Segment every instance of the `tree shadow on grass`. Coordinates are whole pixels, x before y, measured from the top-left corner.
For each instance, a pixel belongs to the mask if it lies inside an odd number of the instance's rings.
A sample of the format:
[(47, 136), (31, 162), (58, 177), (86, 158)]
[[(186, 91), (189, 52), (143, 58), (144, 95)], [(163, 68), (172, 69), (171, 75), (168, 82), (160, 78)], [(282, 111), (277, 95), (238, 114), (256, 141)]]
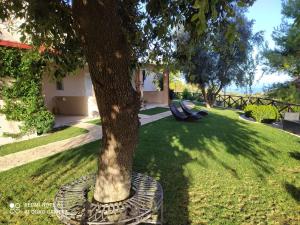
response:
[(184, 166), (192, 162), (196, 163), (205, 168), (208, 167), (209, 161), (213, 161), (225, 169), (234, 179), (240, 179), (238, 172), (235, 166), (227, 162), (231, 160), (221, 158), (223, 153), (227, 154), (238, 161), (240, 157), (248, 160), (258, 178), (262, 179), (274, 170), (268, 160), (268, 157), (276, 157), (277, 150), (266, 145), (269, 141), (265, 137), (261, 137), (260, 133), (248, 128), (249, 124), (246, 122), (213, 113), (211, 113), (206, 118), (194, 123), (187, 123), (175, 121), (172, 117), (166, 118), (161, 121), (155, 122), (142, 127), (140, 135), (140, 139), (139, 146), (135, 155), (134, 168), (136, 171), (146, 173), (159, 179), (164, 189), (165, 201), (165, 210), (166, 224), (190, 224), (188, 208), (189, 202), (189, 188), (191, 180)]
[(211, 114), (198, 123), (189, 125), (187, 124), (178, 124), (186, 134), (176, 134), (177, 142), (177, 148), (183, 148), (192, 150), (195, 149), (199, 151), (203, 157), (198, 157), (197, 160), (203, 166), (207, 165), (206, 159), (212, 159), (227, 169), (235, 174), (234, 169), (231, 165), (226, 164), (222, 157), (222, 152), (227, 153), (237, 159), (242, 156), (253, 164), (253, 168), (256, 172), (258, 176), (263, 178), (266, 174), (270, 173), (274, 170), (268, 160), (270, 157), (277, 158), (276, 152), (279, 151), (266, 144), (271, 141), (261, 135), (261, 133), (249, 128), (249, 123), (236, 118), (232, 118), (213, 113), (209, 113)]
[(135, 155), (134, 168), (136, 171), (146, 173), (154, 177), (159, 178), (164, 190), (165, 200), (165, 210), (166, 224), (190, 224), (188, 208), (189, 202), (189, 190), (191, 179), (184, 167), (191, 162), (196, 163), (206, 169), (212, 161), (223, 168), (235, 179), (240, 179), (239, 173), (245, 172), (237, 169), (237, 165), (229, 163), (230, 161), (241, 162), (248, 161), (246, 169), (254, 172), (259, 179), (264, 180), (266, 176), (274, 171), (269, 159), (277, 158), (277, 150), (268, 145), (269, 140), (253, 129), (249, 129), (249, 124), (248, 122), (211, 112), (208, 116), (197, 122), (193, 123), (187, 123), (175, 121), (172, 117), (166, 118), (161, 121), (155, 122), (142, 127), (140, 137), (139, 147)]
[(286, 190), (290, 195), (290, 196), (298, 202), (300, 202), (300, 188), (290, 183), (286, 182), (284, 185), (284, 186)]
[(297, 160), (300, 160), (300, 152), (295, 152), (297, 151), (293, 152), (289, 152), (289, 155), (293, 158)]
[[(95, 141), (90, 143), (89, 143), (76, 148), (71, 149), (58, 154), (56, 154), (45, 159), (43, 159), (44, 161), (31, 176), (37, 185), (44, 183), (49, 179), (49, 181), (54, 180), (60, 179), (64, 178), (65, 181), (69, 181), (73, 178), (78, 178), (85, 169), (79, 170), (75, 168), (81, 166), (83, 167), (95, 162), (97, 158), (97, 154), (99, 151), (101, 143), (100, 141)], [(97, 169), (95, 166), (94, 173)], [(86, 175), (85, 173), (81, 175)]]
[[(236, 179), (240, 179), (236, 165), (230, 163), (231, 157), (237, 161), (241, 158), (248, 160), (252, 166), (251, 168), (259, 178), (263, 179), (267, 174), (272, 173), (273, 169), (267, 158), (276, 157), (277, 150), (272, 148), (266, 144), (269, 140), (264, 137), (261, 137), (260, 133), (248, 128), (250, 123), (216, 113), (210, 113), (208, 116), (197, 122), (193, 123), (184, 123), (176, 121), (172, 117), (166, 118), (161, 120), (141, 127), (140, 132), (140, 138), (138, 148), (135, 153), (134, 166), (134, 170), (138, 172), (146, 173), (160, 181), (164, 190), (165, 218), (165, 224), (170, 225), (186, 225), (191, 223), (191, 218), (189, 218), (189, 190), (191, 179), (185, 167), (188, 163), (194, 162), (204, 168), (208, 167), (211, 160), (223, 168)], [(44, 183), (49, 176), (49, 182), (54, 179), (63, 179), (60, 183), (80, 176), (93, 169), (97, 168), (95, 163), (101, 142), (97, 141), (47, 158), (31, 177), (34, 179), (38, 179), (37, 182)], [(88, 166), (87, 169), (80, 168), (91, 164), (96, 166)], [(78, 172), (79, 167), (82, 171)]]
[(135, 154), (134, 165), (134, 170), (138, 172), (145, 173), (159, 180), (164, 190), (164, 224), (169, 225), (186, 225), (190, 224), (188, 212), (188, 204), (189, 200), (188, 193), (189, 181), (184, 172), (182, 165), (186, 164), (193, 159), (186, 152), (175, 149), (171, 144), (172, 140), (170, 139), (168, 127), (160, 126), (159, 121), (154, 123), (143, 126), (140, 132), (139, 146)]

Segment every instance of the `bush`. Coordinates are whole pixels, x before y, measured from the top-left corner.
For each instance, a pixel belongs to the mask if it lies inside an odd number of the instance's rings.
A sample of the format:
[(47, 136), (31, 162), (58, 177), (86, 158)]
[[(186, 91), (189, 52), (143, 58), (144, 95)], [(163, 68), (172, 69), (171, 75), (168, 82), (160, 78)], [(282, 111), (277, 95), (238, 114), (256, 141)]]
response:
[(29, 51), (13, 50), (6, 48), (0, 48), (0, 58), (7, 58), (11, 60), (4, 60), (2, 65), (0, 61), (0, 77), (4, 77), (8, 75), (13, 82), (11, 85), (6, 85), (0, 89), (0, 95), (4, 101), (4, 106), (0, 109), (0, 113), (5, 114), (7, 120), (22, 121), (21, 129), (23, 134), (28, 133), (36, 132), (39, 134), (49, 132), (54, 124), (54, 117), (46, 108), (42, 94), (42, 77), (45, 66), (45, 62), (38, 51)]
[(276, 107), (269, 105), (247, 105), (244, 110), (246, 116), (251, 117), (256, 121), (259, 122), (270, 123), (276, 121), (280, 118), (280, 115)]
[(244, 108), (245, 116), (247, 117), (251, 117), (251, 114), (253, 110), (257, 108), (257, 105), (248, 105)]
[(40, 111), (35, 113), (29, 118), (26, 120), (25, 121), (24, 127), (21, 128), (24, 129), (26, 131), (33, 128), (37, 133), (39, 135), (46, 133), (47, 133), (53, 129), (54, 123), (55, 120), (53, 114), (46, 110), (42, 111)]
[(187, 100), (191, 100), (193, 98), (192, 94), (188, 91), (189, 90), (185, 88), (182, 93), (182, 99)]

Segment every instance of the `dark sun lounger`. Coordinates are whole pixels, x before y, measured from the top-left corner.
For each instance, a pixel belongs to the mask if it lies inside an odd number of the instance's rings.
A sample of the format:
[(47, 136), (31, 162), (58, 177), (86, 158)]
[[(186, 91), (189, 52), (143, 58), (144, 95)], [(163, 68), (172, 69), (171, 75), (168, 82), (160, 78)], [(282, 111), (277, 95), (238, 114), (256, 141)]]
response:
[(200, 119), (203, 117), (200, 115), (187, 115), (179, 111), (175, 105), (173, 104), (172, 104), (168, 107), (170, 107), (170, 110), (173, 115), (174, 116), (176, 120), (181, 121), (195, 121)]
[(180, 102), (180, 105), (183, 111), (186, 115), (196, 115), (207, 116), (208, 114), (208, 112), (204, 110), (199, 110), (201, 111), (194, 112), (190, 109), (182, 102)]

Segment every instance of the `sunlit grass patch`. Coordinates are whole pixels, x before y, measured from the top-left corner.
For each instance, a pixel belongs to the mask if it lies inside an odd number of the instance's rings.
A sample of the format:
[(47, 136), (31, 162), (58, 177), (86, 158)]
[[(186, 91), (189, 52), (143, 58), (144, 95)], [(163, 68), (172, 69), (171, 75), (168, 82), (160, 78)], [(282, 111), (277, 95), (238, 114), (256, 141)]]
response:
[(93, 120), (88, 121), (85, 123), (88, 123), (100, 126), (101, 124), (101, 119), (95, 119)]
[(59, 130), (52, 133), (47, 134), (47, 135), (31, 139), (8, 144), (0, 146), (0, 156), (2, 156), (21, 151), (44, 145), (54, 142), (63, 140), (83, 134), (89, 132), (85, 129), (80, 128), (76, 127), (65, 127), (61, 130)]
[(154, 108), (142, 110), (141, 109), (140, 114), (151, 115), (153, 115), (164, 112), (169, 111), (169, 110), (168, 108), (160, 107), (156, 107)]

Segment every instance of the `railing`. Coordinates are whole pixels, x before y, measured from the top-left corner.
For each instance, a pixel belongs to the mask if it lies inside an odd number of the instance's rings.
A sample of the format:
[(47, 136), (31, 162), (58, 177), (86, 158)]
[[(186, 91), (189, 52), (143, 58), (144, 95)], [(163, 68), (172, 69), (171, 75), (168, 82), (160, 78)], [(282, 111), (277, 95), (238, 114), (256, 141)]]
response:
[[(276, 100), (267, 98), (256, 97), (250, 96), (244, 96), (224, 95), (217, 95), (216, 100), (216, 106), (222, 106), (220, 107), (230, 108), (243, 109), (246, 105), (250, 104), (263, 105), (270, 105), (275, 106), (278, 110), (280, 112), (284, 112), (289, 111), (287, 112), (296, 111), (300, 111), (300, 104), (295, 104)], [(201, 93), (190, 93), (193, 99), (200, 100), (204, 101), (203, 96)], [(177, 92), (176, 91), (175, 96), (181, 98), (183, 93)]]

